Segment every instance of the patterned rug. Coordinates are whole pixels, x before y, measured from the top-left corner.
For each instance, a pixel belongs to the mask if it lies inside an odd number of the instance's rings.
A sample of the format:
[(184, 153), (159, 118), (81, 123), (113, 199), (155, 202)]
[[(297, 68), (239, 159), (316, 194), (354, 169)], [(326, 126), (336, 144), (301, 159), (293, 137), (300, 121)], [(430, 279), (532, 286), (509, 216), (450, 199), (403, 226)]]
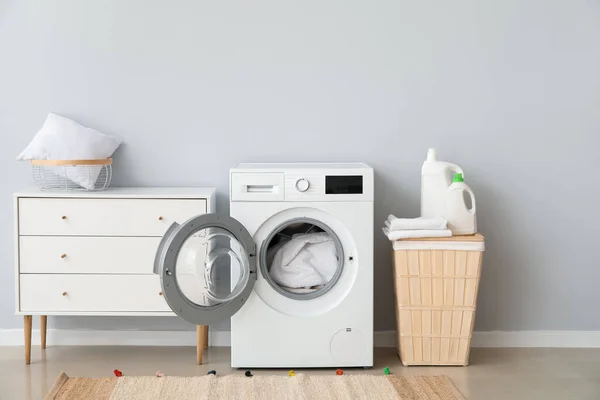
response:
[(253, 399), (268, 400), (299, 399), (306, 400), (319, 399), (354, 400), (358, 399), (381, 400), (465, 400), (448, 377), (442, 376), (355, 375), (347, 374), (341, 376), (327, 375), (311, 375), (299, 374), (293, 377), (268, 375), (248, 377), (235, 375), (219, 376), (178, 377), (174, 376), (150, 377), (71, 378), (62, 372), (45, 400), (72, 400), (76, 399), (97, 400), (186, 400)]

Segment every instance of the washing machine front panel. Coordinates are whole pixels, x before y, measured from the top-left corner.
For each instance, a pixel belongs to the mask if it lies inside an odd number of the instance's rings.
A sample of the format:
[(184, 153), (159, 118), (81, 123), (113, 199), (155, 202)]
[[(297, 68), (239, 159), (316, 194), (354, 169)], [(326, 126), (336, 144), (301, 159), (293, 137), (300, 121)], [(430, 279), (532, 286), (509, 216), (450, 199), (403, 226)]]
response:
[[(372, 168), (362, 163), (285, 163), (281, 164), (240, 164), (230, 170), (230, 215), (240, 221), (253, 236), (259, 252), (257, 263), (257, 281), (248, 301), (231, 319), (231, 354), (233, 367), (279, 368), (314, 367), (356, 367), (373, 365), (373, 277), (374, 273), (373, 252), (373, 216), (374, 178)], [(344, 261), (341, 275), (330, 290), (312, 299), (294, 299), (275, 290), (265, 275), (260, 254), (264, 244), (278, 227), (290, 221), (315, 220), (331, 229), (340, 240)]]
[[(254, 203), (232, 202), (230, 214), (242, 223), (254, 237), (259, 254), (265, 239), (273, 229), (284, 222), (298, 217), (309, 216), (326, 224), (333, 229), (343, 243), (345, 264), (343, 273), (332, 290), (317, 298), (305, 301), (290, 299), (275, 291), (261, 274), (261, 257), (257, 259), (258, 278), (254, 289), (245, 306), (231, 318), (231, 342), (232, 366), (239, 368), (357, 367), (373, 365), (373, 204), (369, 202), (356, 202), (351, 205), (344, 202), (317, 202), (308, 204), (304, 202)], [(350, 346), (354, 348), (349, 352), (345, 351)]]
[(247, 300), (256, 280), (256, 247), (250, 234), (239, 222), (230, 217), (208, 214), (195, 217), (180, 225), (173, 224), (162, 239), (158, 249), (155, 261), (155, 273), (160, 275), (165, 300), (176, 314), (196, 325), (208, 325), (230, 317), (241, 308)]

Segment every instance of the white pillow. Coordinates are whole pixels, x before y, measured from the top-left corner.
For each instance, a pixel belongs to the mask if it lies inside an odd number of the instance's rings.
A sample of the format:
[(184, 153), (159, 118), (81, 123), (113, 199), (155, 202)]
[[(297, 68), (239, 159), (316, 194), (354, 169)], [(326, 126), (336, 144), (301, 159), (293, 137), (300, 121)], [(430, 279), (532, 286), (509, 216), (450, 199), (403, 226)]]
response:
[[(16, 159), (21, 161), (38, 159), (59, 160), (105, 159), (111, 156), (121, 143), (120, 139), (83, 126), (68, 118), (50, 112), (44, 124), (24, 151)], [(71, 169), (71, 173), (65, 173), (71, 168), (55, 168), (55, 173), (70, 180), (79, 185), (88, 189), (93, 189), (102, 167), (98, 166), (91, 167), (79, 167), (87, 170), (80, 174)]]

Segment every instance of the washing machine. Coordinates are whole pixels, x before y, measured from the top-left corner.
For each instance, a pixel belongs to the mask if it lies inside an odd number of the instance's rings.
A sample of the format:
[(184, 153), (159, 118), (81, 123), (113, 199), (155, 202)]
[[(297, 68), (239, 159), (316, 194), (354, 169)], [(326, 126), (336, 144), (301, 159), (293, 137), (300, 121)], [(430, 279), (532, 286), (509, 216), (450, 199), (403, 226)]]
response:
[[(230, 170), (230, 215), (205, 214), (171, 226), (162, 239), (155, 258), (155, 272), (160, 275), (165, 300), (176, 314), (196, 325), (210, 325), (227, 319), (231, 319), (231, 365), (236, 368), (276, 368), (371, 367), (373, 363), (373, 213), (374, 181), (372, 168), (363, 163), (285, 163), (281, 164), (239, 164)], [(300, 282), (305, 270), (310, 279)], [(301, 270), (301, 275), (289, 273)]]

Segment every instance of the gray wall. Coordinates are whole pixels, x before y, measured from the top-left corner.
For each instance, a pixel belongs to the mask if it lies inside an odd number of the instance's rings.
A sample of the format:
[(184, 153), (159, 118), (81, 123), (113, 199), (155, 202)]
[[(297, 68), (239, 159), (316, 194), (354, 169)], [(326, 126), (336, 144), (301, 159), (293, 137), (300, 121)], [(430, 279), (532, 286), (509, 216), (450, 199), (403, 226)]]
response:
[[(32, 184), (28, 165), (13, 161), (44, 121), (49, 110), (69, 116), (86, 125), (124, 137), (125, 143), (115, 156), (115, 183), (119, 185), (217, 186), (219, 211), (227, 212), (227, 168), (240, 161), (318, 161), (365, 160), (376, 169), (376, 329), (391, 330), (394, 324), (390, 245), (378, 230), (388, 212), (410, 217), (418, 215), (420, 167), (429, 146), (436, 146), (443, 158), (460, 164), (477, 196), (479, 227), (488, 239), (476, 326), (477, 330), (600, 330), (598, 238), (599, 234), (600, 56), (600, 2), (591, 0), (319, 1), (79, 1), (0, 0), (0, 282), (0, 328), (19, 328), (23, 321), (14, 315), (12, 193)], [(192, 326), (174, 319), (110, 318), (53, 318), (52, 327), (115, 329), (188, 329)]]

